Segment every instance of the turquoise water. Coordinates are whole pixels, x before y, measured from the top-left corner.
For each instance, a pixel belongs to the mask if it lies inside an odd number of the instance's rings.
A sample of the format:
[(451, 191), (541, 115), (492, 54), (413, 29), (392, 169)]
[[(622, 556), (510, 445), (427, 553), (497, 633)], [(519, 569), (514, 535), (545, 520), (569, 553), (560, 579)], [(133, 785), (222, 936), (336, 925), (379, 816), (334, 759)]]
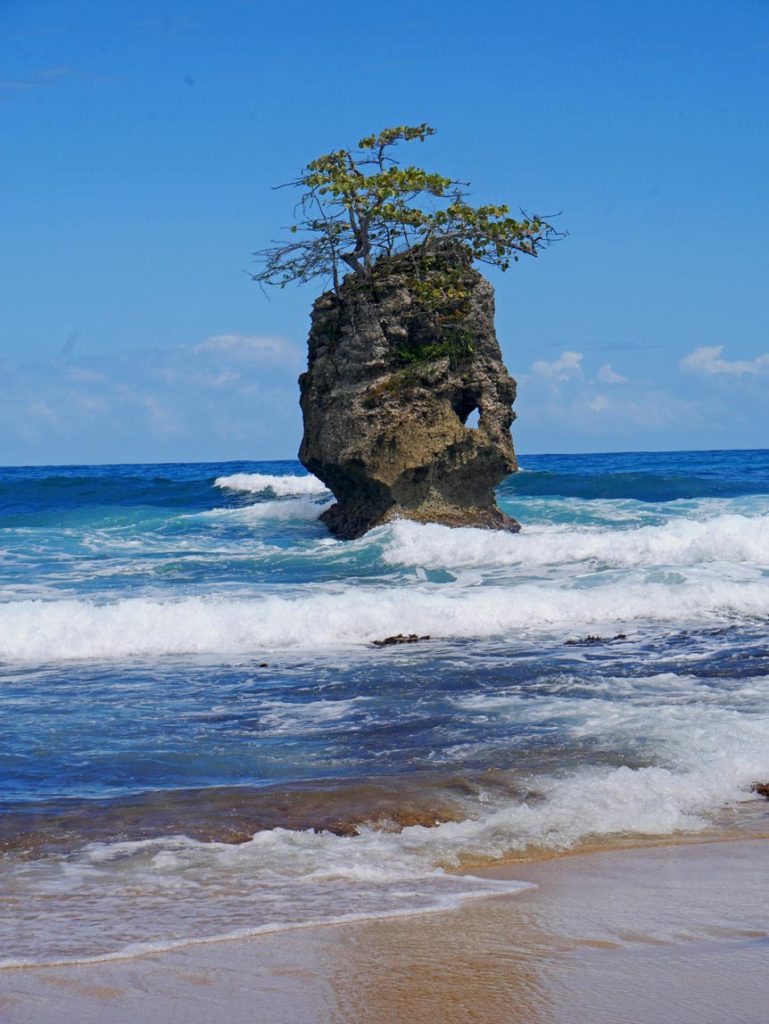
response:
[[(343, 917), (436, 909), (500, 886), (441, 873), (466, 859), (488, 861), (530, 847), (562, 850), (589, 838), (708, 830), (761, 813), (750, 786), (769, 777), (769, 451), (522, 457), (523, 470), (501, 485), (499, 503), (525, 527), (519, 536), (395, 522), (351, 543), (333, 540), (316, 518), (331, 496), (295, 462), (3, 469), (0, 475), (0, 841), (5, 851), (0, 884), (6, 910), (0, 933), (6, 961), (53, 962)], [(419, 644), (379, 649), (371, 642), (399, 632), (430, 636)]]

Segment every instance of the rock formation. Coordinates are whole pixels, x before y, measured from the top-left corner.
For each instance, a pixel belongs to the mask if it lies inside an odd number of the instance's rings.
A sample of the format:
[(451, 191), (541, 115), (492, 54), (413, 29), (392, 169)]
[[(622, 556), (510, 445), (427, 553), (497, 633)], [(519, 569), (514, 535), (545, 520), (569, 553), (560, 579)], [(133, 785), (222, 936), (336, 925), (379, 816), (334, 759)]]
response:
[[(444, 247), (428, 254), (412, 251), (378, 261), (369, 280), (349, 275), (337, 292), (327, 292), (314, 303), (307, 370), (300, 378), (304, 431), (299, 457), (305, 467), (327, 485), (338, 501), (321, 516), (333, 534), (350, 540), (395, 517), (451, 525), (519, 530), (518, 524), (497, 507), (493, 488), (518, 467), (510, 434), (516, 385), (504, 366), (494, 328), (494, 292), (490, 284), (472, 267), (470, 255), (461, 247)], [(478, 409), (478, 427), (468, 426), (468, 417)]]

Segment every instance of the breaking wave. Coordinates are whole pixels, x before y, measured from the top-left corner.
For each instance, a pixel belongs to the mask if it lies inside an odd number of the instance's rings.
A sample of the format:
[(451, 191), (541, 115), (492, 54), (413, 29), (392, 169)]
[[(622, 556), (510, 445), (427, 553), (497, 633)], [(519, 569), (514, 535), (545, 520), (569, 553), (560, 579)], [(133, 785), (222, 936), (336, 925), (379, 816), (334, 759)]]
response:
[(384, 559), (390, 564), (443, 568), (510, 566), (543, 566), (591, 562), (604, 566), (628, 568), (661, 565), (692, 565), (715, 562), (752, 563), (769, 566), (769, 515), (750, 516), (729, 514), (699, 519), (672, 519), (663, 524), (621, 530), (575, 529), (566, 526), (530, 527), (515, 535), (474, 529), (455, 529), (433, 524), (418, 524), (402, 521), (393, 525), (390, 540), (385, 544)]
[(85, 600), (19, 601), (0, 605), (0, 659), (32, 661), (200, 653), (245, 653), (284, 647), (307, 648), (362, 643), (394, 633), (419, 633), (442, 639), (505, 637), (552, 629), (561, 630), (608, 625), (626, 628), (649, 623), (676, 624), (728, 621), (733, 618), (769, 616), (769, 587), (765, 581), (693, 580), (669, 584), (623, 580), (587, 588), (544, 583), (524, 583), (513, 588), (498, 586), (466, 587), (415, 585), (406, 591), (396, 588), (360, 587), (284, 596), (229, 598), (203, 596), (164, 601), (138, 597), (103, 604)]
[[(525, 525), (520, 535), (394, 521), (350, 543), (334, 540), (315, 520), (332, 496), (296, 462), (0, 470), (3, 590), (0, 600), (0, 692), (5, 733), (2, 825), (11, 843), (2, 862), (1, 964), (98, 959), (308, 924), (445, 909), (467, 899), (517, 887), (450, 872), (505, 857), (705, 829), (760, 834), (768, 805), (753, 801), (750, 786), (769, 778), (769, 680), (765, 637), (769, 613), (769, 453), (708, 453), (533, 458), (499, 489), (502, 505)], [(379, 649), (370, 642), (400, 633), (432, 637), (413, 647)], [(360, 829), (358, 835), (339, 835), (339, 823)]]
[(256, 494), (271, 493), (278, 497), (300, 495), (318, 495), (327, 493), (327, 489), (323, 483), (312, 475), (279, 475), (256, 473), (238, 473), (226, 476), (221, 476), (215, 479), (214, 485), (219, 488)]
[(246, 523), (262, 520), (300, 520), (309, 521), (318, 519), (327, 504), (308, 496), (294, 498), (288, 497), (280, 499), (268, 500), (236, 508), (218, 508), (197, 514), (205, 518), (219, 518)]

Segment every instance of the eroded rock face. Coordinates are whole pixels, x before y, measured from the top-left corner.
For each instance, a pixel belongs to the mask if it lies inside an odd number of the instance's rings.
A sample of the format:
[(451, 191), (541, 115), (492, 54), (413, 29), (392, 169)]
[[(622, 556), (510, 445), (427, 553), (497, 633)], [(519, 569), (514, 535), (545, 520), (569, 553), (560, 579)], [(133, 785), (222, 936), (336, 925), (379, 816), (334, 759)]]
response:
[[(443, 252), (419, 269), (418, 284), (410, 254), (378, 263), (370, 283), (348, 276), (338, 294), (328, 292), (313, 305), (307, 372), (300, 377), (304, 432), (299, 458), (333, 493), (338, 501), (321, 516), (333, 534), (349, 540), (394, 517), (450, 525), (519, 530), (518, 524), (497, 507), (493, 488), (518, 467), (510, 434), (516, 385), (504, 366), (494, 328), (494, 295), (492, 286), (474, 269), (463, 250)], [(445, 304), (425, 295), (425, 283), (448, 294)], [(477, 427), (467, 425), (473, 411), (478, 410)]]

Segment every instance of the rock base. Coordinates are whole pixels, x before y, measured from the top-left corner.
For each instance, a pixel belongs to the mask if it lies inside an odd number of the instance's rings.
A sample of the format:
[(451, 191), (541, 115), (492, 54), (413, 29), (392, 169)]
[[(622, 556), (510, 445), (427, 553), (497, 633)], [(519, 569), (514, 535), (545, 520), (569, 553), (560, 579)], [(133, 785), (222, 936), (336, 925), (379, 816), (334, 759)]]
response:
[(395, 505), (378, 515), (365, 508), (352, 508), (336, 503), (319, 516), (331, 533), (341, 539), (351, 540), (359, 537), (375, 527), (400, 518), (422, 523), (435, 523), (451, 527), (468, 527), (517, 533), (521, 530), (520, 524), (497, 507), (488, 508), (469, 508), (428, 502), (413, 509)]

